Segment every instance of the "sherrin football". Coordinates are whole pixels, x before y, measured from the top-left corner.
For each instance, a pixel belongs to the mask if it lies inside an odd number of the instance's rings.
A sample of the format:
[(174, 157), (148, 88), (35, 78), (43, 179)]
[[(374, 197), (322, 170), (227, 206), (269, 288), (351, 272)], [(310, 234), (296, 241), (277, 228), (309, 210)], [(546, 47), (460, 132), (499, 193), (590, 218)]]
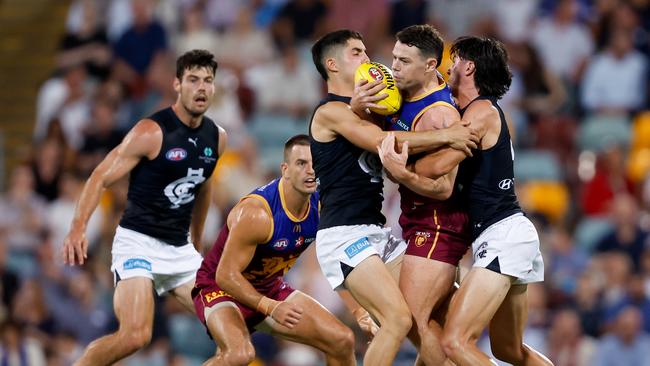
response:
[(391, 70), (383, 64), (375, 62), (368, 62), (360, 65), (355, 72), (355, 84), (362, 79), (368, 80), (368, 82), (372, 82), (378, 80), (382, 81), (387, 86), (378, 93), (380, 94), (385, 93), (389, 96), (375, 103), (381, 105), (388, 107), (384, 110), (371, 108), (371, 111), (383, 115), (391, 115), (395, 113), (400, 109), (402, 100), (401, 95), (395, 83)]

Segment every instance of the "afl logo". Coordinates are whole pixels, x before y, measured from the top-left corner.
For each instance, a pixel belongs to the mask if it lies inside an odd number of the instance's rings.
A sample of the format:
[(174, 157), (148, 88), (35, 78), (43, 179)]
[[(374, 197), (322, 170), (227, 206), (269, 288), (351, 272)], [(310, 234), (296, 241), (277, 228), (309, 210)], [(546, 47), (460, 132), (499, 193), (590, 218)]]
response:
[(286, 239), (280, 239), (273, 244), (273, 248), (277, 250), (283, 250), (287, 248), (288, 246), (288, 240)]
[(180, 161), (186, 158), (187, 156), (187, 151), (181, 148), (174, 148), (172, 149), (167, 151), (165, 155), (167, 160), (174, 161)]
[(374, 67), (372, 67), (368, 69), (368, 74), (375, 80), (383, 80), (384, 76), (382, 72), (378, 69)]
[(513, 179), (505, 179), (501, 181), (500, 180), (498, 187), (502, 190), (509, 190), (513, 185)]

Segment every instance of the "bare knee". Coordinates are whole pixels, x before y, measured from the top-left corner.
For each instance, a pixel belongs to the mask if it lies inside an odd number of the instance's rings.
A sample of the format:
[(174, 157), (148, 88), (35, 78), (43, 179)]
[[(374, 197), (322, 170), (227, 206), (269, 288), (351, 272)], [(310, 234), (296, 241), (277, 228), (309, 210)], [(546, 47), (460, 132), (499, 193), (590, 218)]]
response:
[(405, 303), (404, 306), (399, 306), (401, 307), (395, 309), (394, 313), (387, 317), (381, 325), (381, 329), (386, 329), (394, 333), (399, 337), (404, 338), (407, 336), (413, 325), (412, 317), (411, 313)]
[(120, 339), (120, 343), (125, 349), (126, 353), (133, 353), (144, 347), (150, 343), (152, 334), (152, 330), (151, 327), (144, 326), (137, 329), (126, 329), (118, 331), (118, 334)]
[(323, 351), (332, 356), (344, 355), (347, 356), (354, 353), (354, 344), (355, 340), (353, 332), (349, 328), (345, 327), (342, 327), (331, 334), (328, 338), (328, 349)]
[(244, 366), (248, 365), (254, 361), (255, 357), (255, 350), (251, 343), (247, 342), (241, 347), (236, 347), (231, 349), (227, 349), (223, 351), (222, 358), (226, 365), (233, 366)]
[(463, 353), (469, 341), (469, 340), (462, 337), (460, 333), (456, 331), (445, 328), (442, 335), (441, 344), (444, 352), (447, 356), (453, 360), (457, 358), (459, 354)]

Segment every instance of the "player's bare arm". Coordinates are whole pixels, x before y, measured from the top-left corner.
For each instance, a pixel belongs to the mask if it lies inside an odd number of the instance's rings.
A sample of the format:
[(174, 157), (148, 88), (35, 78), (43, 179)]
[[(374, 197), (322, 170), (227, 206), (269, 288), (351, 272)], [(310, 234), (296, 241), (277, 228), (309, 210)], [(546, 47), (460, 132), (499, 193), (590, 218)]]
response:
[[(380, 157), (389, 176), (418, 194), (438, 200), (446, 200), (452, 195), (457, 169), (452, 169), (444, 174), (435, 175), (429, 170), (425, 172), (413, 171), (413, 164), (407, 165), (407, 156), (403, 153), (397, 153), (394, 148), (392, 137), (387, 137), (382, 142), (380, 149)], [(442, 105), (429, 108), (415, 124), (416, 131), (424, 131), (441, 129), (457, 122), (460, 118), (458, 113), (453, 107)], [(447, 147), (443, 147), (418, 160), (426, 159), (430, 160), (430, 156), (439, 156), (442, 150), (453, 156), (466, 157), (464, 152)]]
[(153, 159), (158, 155), (162, 142), (162, 132), (159, 126), (153, 121), (145, 119), (137, 123), (125, 137), (123, 141), (109, 153), (106, 157), (94, 170), (85, 184), (77, 204), (70, 230), (64, 242), (63, 249), (63, 255), (64, 263), (72, 265), (83, 264), (87, 254), (88, 243), (85, 234), (86, 225), (92, 213), (97, 207), (102, 191), (129, 173), (138, 163), (142, 158)]
[[(445, 200), (449, 198), (453, 190), (453, 182), (455, 179), (455, 173), (446, 175), (436, 179), (433, 179), (417, 174), (406, 167), (408, 156), (404, 148), (401, 153), (395, 152), (395, 137), (391, 131), (377, 148), (384, 168), (394, 181), (399, 182), (418, 194), (438, 200)], [(408, 142), (404, 144), (407, 146)]]
[(252, 198), (248, 198), (239, 203), (230, 213), (227, 220), (229, 233), (219, 265), (217, 269), (215, 278), (217, 285), (238, 301), (250, 308), (255, 309), (264, 314), (271, 317), (279, 323), (289, 328), (293, 328), (302, 317), (302, 308), (295, 304), (284, 301), (277, 301), (261, 295), (243, 275), (243, 271), (248, 267), (254, 255), (258, 244), (268, 241), (273, 231), (273, 219), (262, 203)]
[[(479, 138), (479, 148), (484, 149), (488, 148), (496, 143), (499, 134), (500, 128), (498, 111), (487, 101), (480, 100), (471, 104), (466, 111), (463, 117), (463, 121), (472, 121), (471, 125), (476, 132)], [(465, 156), (450, 149), (440, 149), (416, 161), (413, 169), (416, 173), (433, 178), (439, 177), (449, 172), (463, 160)], [(497, 133), (488, 133), (490, 125)]]
[[(200, 189), (196, 197), (196, 201), (193, 209), (190, 230), (191, 240), (199, 254), (202, 248), (202, 235), (206, 217), (209, 209), (212, 196), (212, 192), (214, 181), (214, 174)], [(219, 127), (219, 138), (218, 157), (221, 157), (227, 146), (227, 134), (223, 128)]]
[[(315, 113), (311, 129), (312, 134), (317, 141), (326, 142), (334, 140), (337, 135), (341, 135), (355, 145), (365, 150), (376, 153), (379, 145), (387, 133), (374, 123), (362, 119), (351, 110), (348, 105), (342, 102), (333, 102), (322, 106)], [(476, 147), (477, 138), (473, 130), (459, 124), (443, 130), (418, 133), (402, 132), (395, 133), (396, 139), (400, 146), (406, 141), (409, 142), (408, 152), (412, 154), (431, 150), (442, 146), (449, 145), (453, 147), (462, 145), (467, 152)]]

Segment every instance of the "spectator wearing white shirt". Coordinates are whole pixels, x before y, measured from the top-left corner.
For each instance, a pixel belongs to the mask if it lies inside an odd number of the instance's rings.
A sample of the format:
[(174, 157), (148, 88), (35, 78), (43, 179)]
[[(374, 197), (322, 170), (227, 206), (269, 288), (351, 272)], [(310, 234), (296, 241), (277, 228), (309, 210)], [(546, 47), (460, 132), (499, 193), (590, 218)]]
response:
[(646, 77), (647, 67), (647, 61), (644, 55), (634, 49), (632, 34), (627, 31), (619, 29), (612, 33), (608, 46), (605, 50), (596, 55), (587, 68), (581, 87), (581, 98), (582, 106), (590, 113), (627, 114), (642, 109), (647, 91)]
[(580, 78), (584, 66), (589, 56), (593, 53), (594, 43), (588, 28), (577, 21), (578, 5), (575, 0), (559, 0), (552, 17), (540, 20), (532, 31), (531, 40), (540, 54), (544, 64), (555, 74), (572, 83), (576, 83)]

